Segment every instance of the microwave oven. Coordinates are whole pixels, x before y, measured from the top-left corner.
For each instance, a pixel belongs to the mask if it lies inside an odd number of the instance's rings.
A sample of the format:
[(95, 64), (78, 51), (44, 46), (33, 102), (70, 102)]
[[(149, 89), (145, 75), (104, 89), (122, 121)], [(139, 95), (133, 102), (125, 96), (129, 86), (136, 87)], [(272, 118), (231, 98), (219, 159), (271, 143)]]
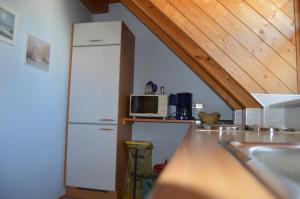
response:
[(168, 113), (168, 96), (166, 95), (131, 95), (130, 98), (130, 116), (135, 117), (160, 117), (164, 118), (167, 117)]

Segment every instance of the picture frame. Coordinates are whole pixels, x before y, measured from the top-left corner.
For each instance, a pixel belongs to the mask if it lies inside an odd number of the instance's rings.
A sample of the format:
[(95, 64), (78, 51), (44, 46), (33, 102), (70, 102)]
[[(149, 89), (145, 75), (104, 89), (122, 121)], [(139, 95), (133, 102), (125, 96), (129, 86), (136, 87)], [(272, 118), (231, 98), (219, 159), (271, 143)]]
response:
[(8, 9), (0, 4), (0, 41), (6, 42), (7, 43), (11, 45), (15, 45), (16, 38), (17, 20), (17, 14), (9, 9)]
[(27, 33), (27, 35), (25, 45), (25, 64), (28, 65), (32, 66), (41, 70), (48, 71), (49, 71), (51, 47), (49, 43), (48, 43), (29, 33)]

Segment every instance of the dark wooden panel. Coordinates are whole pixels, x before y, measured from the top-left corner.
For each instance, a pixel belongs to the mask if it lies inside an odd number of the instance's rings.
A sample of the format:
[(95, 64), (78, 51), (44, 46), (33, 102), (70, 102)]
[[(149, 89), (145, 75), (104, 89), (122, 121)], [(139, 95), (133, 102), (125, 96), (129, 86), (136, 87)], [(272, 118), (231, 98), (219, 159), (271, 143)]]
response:
[(108, 12), (109, 0), (80, 0), (87, 8), (91, 13), (96, 14), (104, 13)]
[(122, 199), (123, 189), (125, 185), (126, 174), (128, 154), (126, 147), (124, 143), (127, 140), (131, 140), (132, 134), (132, 128), (131, 124), (123, 125), (121, 121), (125, 117), (129, 117), (129, 107), (130, 101), (129, 96), (133, 93), (134, 61), (135, 44), (135, 40), (134, 36), (124, 23), (122, 23), (122, 33), (120, 65), (119, 95), (119, 103), (118, 110), (119, 108), (118, 119), (118, 132), (117, 149), (118, 147), (117, 156), (117, 175), (116, 180), (117, 198)]

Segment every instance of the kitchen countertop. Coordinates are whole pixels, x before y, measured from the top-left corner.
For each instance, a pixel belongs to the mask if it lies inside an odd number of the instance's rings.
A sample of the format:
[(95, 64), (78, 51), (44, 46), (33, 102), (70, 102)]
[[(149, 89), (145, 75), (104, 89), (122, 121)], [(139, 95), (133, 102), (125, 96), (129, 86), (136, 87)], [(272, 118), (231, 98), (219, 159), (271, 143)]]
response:
[(231, 154), (221, 145), (219, 141), (261, 142), (286, 143), (300, 143), (300, 133), (295, 132), (291, 133), (262, 133), (242, 131), (236, 132), (224, 132), (204, 130), (200, 130), (192, 125), (178, 149), (159, 178), (153, 190), (151, 197), (153, 199), (169, 198), (176, 199), (214, 199), (218, 198), (227, 199), (264, 199), (279, 198), (246, 168)]

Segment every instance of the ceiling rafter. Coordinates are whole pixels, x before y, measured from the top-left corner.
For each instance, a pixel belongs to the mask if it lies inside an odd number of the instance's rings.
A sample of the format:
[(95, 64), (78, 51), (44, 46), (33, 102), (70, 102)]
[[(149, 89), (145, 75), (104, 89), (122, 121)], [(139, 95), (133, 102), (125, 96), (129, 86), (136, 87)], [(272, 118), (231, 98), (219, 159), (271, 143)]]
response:
[(118, 0), (80, 0), (88, 9), (91, 13), (96, 14), (105, 13), (109, 11), (109, 3), (120, 3), (120, 1)]

